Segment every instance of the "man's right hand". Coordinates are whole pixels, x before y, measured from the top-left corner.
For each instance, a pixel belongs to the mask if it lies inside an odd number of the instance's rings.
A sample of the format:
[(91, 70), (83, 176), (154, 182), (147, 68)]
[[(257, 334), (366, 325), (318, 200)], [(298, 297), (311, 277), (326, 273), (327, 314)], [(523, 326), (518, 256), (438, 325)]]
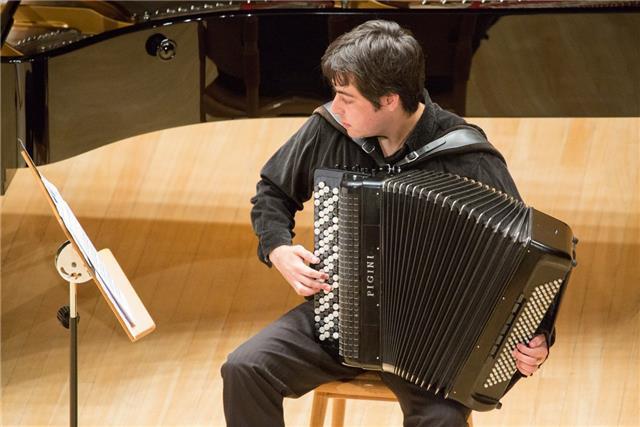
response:
[(321, 261), (312, 253), (300, 245), (291, 246), (289, 245), (282, 245), (272, 250), (269, 255), (269, 259), (287, 281), (291, 285), (298, 295), (309, 296), (314, 294), (322, 290), (331, 291), (330, 286), (325, 281), (329, 278), (328, 274), (313, 269), (307, 265)]

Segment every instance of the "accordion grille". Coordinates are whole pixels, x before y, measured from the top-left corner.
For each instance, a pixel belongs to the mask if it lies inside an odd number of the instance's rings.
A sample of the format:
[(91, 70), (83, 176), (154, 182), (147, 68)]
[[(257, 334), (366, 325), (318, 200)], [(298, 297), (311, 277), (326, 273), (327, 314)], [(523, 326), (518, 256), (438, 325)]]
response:
[(352, 193), (343, 191), (340, 196), (340, 209), (338, 214), (340, 226), (340, 233), (338, 237), (340, 282), (338, 286), (340, 291), (339, 310), (339, 329), (340, 333), (339, 348), (339, 354), (346, 358), (357, 358), (359, 354), (359, 294), (360, 290), (359, 275), (359, 251), (360, 243), (359, 239), (360, 205), (359, 198)]

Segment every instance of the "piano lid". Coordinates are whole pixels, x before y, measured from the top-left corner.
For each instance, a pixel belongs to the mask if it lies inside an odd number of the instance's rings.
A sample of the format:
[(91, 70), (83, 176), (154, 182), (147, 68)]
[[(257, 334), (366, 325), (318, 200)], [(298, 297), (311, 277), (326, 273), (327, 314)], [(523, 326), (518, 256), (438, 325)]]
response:
[(400, 1), (301, 1), (276, 0), (190, 1), (28, 1), (10, 1), (2, 3), (2, 62), (20, 62), (33, 60), (41, 56), (49, 57), (68, 52), (136, 27), (147, 25), (151, 27), (177, 21), (198, 20), (214, 15), (264, 13), (315, 9), (319, 12), (334, 13), (382, 9), (406, 12), (410, 10), (421, 11), (462, 13), (466, 11), (476, 13), (484, 11), (495, 13), (534, 13), (566, 11), (640, 8), (640, 1), (616, 1), (582, 0), (574, 1), (542, 0), (466, 0)]

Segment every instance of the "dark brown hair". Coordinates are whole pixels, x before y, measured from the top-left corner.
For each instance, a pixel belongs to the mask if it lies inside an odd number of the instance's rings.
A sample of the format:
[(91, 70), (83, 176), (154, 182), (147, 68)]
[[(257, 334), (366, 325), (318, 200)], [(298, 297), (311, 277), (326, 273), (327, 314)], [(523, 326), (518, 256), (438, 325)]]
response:
[(380, 108), (379, 97), (395, 92), (399, 96), (404, 110), (409, 113), (415, 112), (422, 97), (425, 75), (425, 63), (422, 48), (410, 32), (392, 21), (375, 20), (365, 22), (339, 37), (330, 44), (322, 58), (321, 65), (323, 74), (331, 84), (345, 86), (351, 82), (376, 108)]

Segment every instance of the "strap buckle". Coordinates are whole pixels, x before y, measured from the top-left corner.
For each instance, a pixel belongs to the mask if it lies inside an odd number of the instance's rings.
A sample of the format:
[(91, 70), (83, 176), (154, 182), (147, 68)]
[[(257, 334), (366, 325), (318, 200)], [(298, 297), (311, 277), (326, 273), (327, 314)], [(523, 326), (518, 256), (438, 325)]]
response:
[(416, 151), (412, 151), (406, 155), (404, 159), (407, 162), (405, 163), (410, 163), (418, 159), (419, 155)]
[(362, 150), (366, 153), (369, 154), (375, 150), (375, 144), (374, 144), (369, 141), (364, 141), (364, 142), (361, 146)]

